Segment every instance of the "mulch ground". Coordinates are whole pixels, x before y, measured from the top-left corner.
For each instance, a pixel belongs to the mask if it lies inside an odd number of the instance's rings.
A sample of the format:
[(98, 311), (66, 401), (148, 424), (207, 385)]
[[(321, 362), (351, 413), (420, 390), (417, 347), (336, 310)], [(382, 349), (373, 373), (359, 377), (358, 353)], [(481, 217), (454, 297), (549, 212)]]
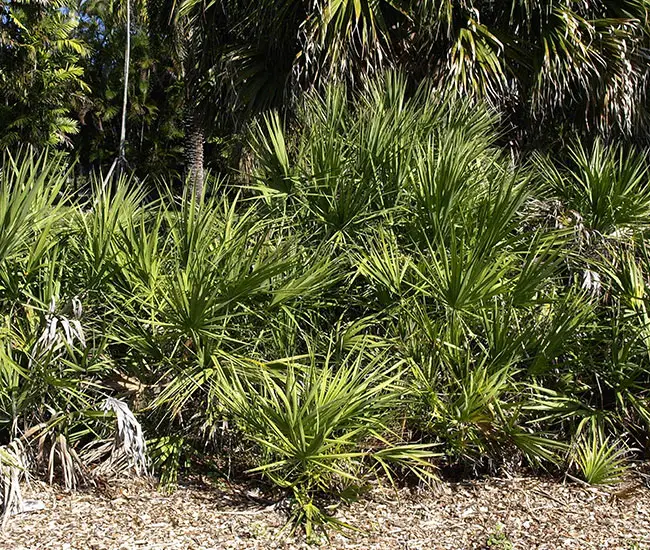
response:
[(300, 533), (292, 535), (286, 528), (286, 513), (260, 499), (244, 487), (230, 488), (207, 484), (182, 486), (173, 494), (162, 494), (146, 483), (123, 483), (101, 491), (67, 493), (37, 482), (25, 489), (25, 498), (42, 500), (45, 504), (45, 510), (14, 516), (0, 538), (0, 550), (51, 549), (67, 550), (230, 549), (297, 549), (318, 547), (336, 549), (509, 549), (583, 549), (596, 548), (635, 549), (650, 548), (650, 492), (646, 478), (639, 473), (617, 487), (593, 488), (574, 483), (569, 484), (537, 478), (515, 478), (465, 482), (444, 482), (435, 490), (424, 491), (415, 489), (377, 490), (356, 503), (340, 507), (336, 512), (337, 517), (357, 528), (359, 532), (331, 533), (330, 538), (309, 545)]

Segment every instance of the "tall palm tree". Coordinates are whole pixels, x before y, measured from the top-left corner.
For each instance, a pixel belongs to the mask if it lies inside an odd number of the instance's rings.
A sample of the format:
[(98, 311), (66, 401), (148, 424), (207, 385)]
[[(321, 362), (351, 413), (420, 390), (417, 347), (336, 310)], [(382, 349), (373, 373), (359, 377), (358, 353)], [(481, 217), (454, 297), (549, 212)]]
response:
[(646, 0), (507, 0), (500, 2), (480, 0), (311, 0), (309, 7), (303, 51), (306, 65), (317, 78), (325, 72), (343, 74), (348, 78), (369, 73), (385, 65), (402, 66), (414, 78), (432, 78), (441, 86), (467, 96), (483, 98), (519, 117), (518, 123), (527, 129), (544, 128), (558, 120), (577, 119), (584, 129), (605, 134), (631, 135), (635, 128), (647, 131), (644, 115), (647, 102), (646, 85), (650, 76), (650, 2)]
[(154, 34), (171, 45), (184, 91), (185, 153), (188, 182), (197, 197), (203, 194), (203, 150), (207, 134), (224, 123), (236, 128), (255, 111), (273, 104), (285, 104), (292, 92), (336, 78), (354, 81), (387, 67), (404, 67), (413, 79), (431, 78), (442, 88), (487, 101), (504, 110), (518, 127), (530, 133), (563, 121), (605, 134), (629, 134), (636, 128), (645, 128), (643, 116), (650, 65), (644, 62), (649, 52), (649, 0), (534, 0), (511, 0), (504, 2), (472, 0), (153, 0), (148, 3), (159, 24)]
[(635, 126), (644, 125), (643, 117), (647, 80), (650, 73), (648, 64), (650, 4), (647, 0), (587, 0), (579, 2), (567, 0), (513, 0), (501, 2), (483, 2), (476, 0), (422, 0), (410, 19), (413, 39), (408, 42), (403, 52), (411, 67), (418, 67), (420, 74), (432, 74), (440, 83), (465, 95), (484, 97), (500, 106), (513, 105), (529, 131), (561, 120), (574, 119), (586, 129), (603, 133), (631, 134)]
[(169, 47), (179, 77), (182, 82), (184, 98), (184, 123), (185, 131), (184, 150), (187, 182), (196, 198), (203, 196), (204, 164), (204, 145), (209, 134), (224, 126), (236, 126), (252, 112), (280, 101), (284, 98), (295, 55), (298, 51), (298, 26), (303, 20), (302, 5), (298, 2), (286, 0), (274, 2), (267, 0), (155, 0), (149, 2), (150, 18), (154, 26), (152, 32), (161, 48)]

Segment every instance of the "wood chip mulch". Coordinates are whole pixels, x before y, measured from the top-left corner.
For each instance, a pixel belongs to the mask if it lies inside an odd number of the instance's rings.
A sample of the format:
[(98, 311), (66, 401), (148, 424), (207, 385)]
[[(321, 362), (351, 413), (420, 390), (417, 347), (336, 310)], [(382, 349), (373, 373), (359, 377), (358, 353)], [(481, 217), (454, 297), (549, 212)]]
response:
[(635, 476), (617, 487), (597, 488), (537, 478), (490, 479), (470, 482), (444, 482), (435, 490), (401, 489), (397, 491), (377, 490), (356, 503), (338, 508), (336, 516), (361, 531), (330, 534), (330, 538), (308, 544), (300, 533), (291, 534), (286, 526), (287, 515), (277, 507), (264, 502), (244, 487), (231, 488), (209, 484), (181, 486), (174, 494), (163, 494), (146, 483), (125, 482), (102, 491), (67, 493), (37, 482), (25, 489), (25, 498), (43, 500), (46, 509), (12, 517), (4, 532), (0, 532), (0, 550), (56, 550), (251, 549), (302, 549), (315, 547), (337, 549), (527, 549), (650, 549), (650, 490), (647, 477)]

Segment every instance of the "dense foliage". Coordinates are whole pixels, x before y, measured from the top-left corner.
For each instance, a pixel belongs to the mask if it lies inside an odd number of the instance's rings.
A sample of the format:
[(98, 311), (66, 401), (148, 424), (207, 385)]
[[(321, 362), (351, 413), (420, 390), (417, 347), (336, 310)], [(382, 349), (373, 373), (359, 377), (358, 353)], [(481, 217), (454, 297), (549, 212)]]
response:
[(328, 499), (352, 498), (378, 479), (431, 481), (442, 471), (463, 475), (517, 468), (553, 471), (596, 484), (617, 481), (630, 458), (646, 456), (650, 447), (650, 335), (648, 303), (650, 184), (647, 155), (650, 4), (647, 0), (180, 0), (2, 0), (0, 11), (0, 485), (5, 517), (18, 500), (20, 474), (37, 469), (70, 487), (124, 467), (146, 470), (145, 438), (155, 470), (169, 487), (187, 467), (251, 478), (291, 497), (293, 514), (308, 527), (332, 520), (325, 512)]
[(647, 452), (650, 417), (650, 341), (647, 292), (650, 258), (646, 243), (650, 206), (647, 155), (619, 145), (575, 143), (560, 163), (541, 154), (522, 162), (498, 146), (499, 117), (492, 108), (440, 92), (429, 82), (413, 90), (405, 77), (390, 73), (352, 89), (340, 83), (310, 93), (296, 106), (289, 125), (277, 113), (265, 115), (249, 130), (253, 158), (244, 188), (220, 179), (205, 199), (115, 178), (76, 189), (66, 157), (26, 150), (3, 157), (0, 184), (0, 438), (32, 444), (53, 476), (61, 475), (70, 484), (92, 471), (101, 455), (98, 442), (112, 437), (114, 419), (101, 411), (107, 395), (125, 399), (140, 419), (156, 469), (170, 485), (187, 465), (254, 477), (292, 495), (294, 513), (309, 527), (327, 520), (322, 502), (355, 495), (380, 475), (398, 481), (413, 476), (427, 482), (443, 470), (469, 474), (521, 467), (563, 472), (596, 484), (618, 479), (628, 458)]
[(248, 162), (244, 130), (251, 117), (272, 106), (290, 115), (304, 90), (321, 89), (330, 80), (343, 80), (356, 86), (369, 76), (389, 67), (401, 67), (413, 86), (428, 78), (439, 88), (463, 93), (464, 97), (487, 100), (503, 114), (502, 140), (520, 148), (532, 144), (563, 147), (576, 134), (647, 142), (649, 7), (647, 0), (510, 0), (505, 2), (454, 0), (242, 0), (124, 1), (2, 0), (0, 15), (0, 144), (29, 143), (38, 147), (57, 144), (78, 158), (77, 175), (99, 168), (106, 172), (118, 153), (122, 117), (125, 55), (130, 54), (127, 66), (126, 167), (140, 178), (187, 174), (200, 195), (204, 165), (213, 171), (226, 172)]

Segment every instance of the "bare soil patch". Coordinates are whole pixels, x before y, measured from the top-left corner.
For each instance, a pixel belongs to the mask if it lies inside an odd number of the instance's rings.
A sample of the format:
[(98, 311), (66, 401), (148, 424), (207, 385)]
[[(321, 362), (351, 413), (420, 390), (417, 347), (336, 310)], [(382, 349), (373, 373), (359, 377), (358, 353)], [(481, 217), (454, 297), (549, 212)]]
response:
[(164, 494), (143, 483), (124, 483), (99, 491), (67, 493), (37, 482), (26, 488), (26, 498), (44, 500), (45, 510), (15, 516), (0, 537), (0, 550), (51, 549), (63, 550), (222, 549), (299, 549), (316, 547), (338, 549), (449, 549), (512, 548), (523, 549), (598, 548), (635, 549), (650, 548), (650, 492), (646, 478), (639, 474), (616, 487), (603, 489), (536, 478), (515, 478), (465, 482), (443, 482), (435, 492), (410, 489), (375, 491), (356, 503), (339, 507), (336, 516), (357, 528), (360, 532), (331, 533), (330, 537), (310, 546), (300, 534), (293, 535), (286, 530), (286, 514), (276, 505), (266, 503), (243, 487), (219, 487), (211, 484), (181, 486), (173, 495)]

